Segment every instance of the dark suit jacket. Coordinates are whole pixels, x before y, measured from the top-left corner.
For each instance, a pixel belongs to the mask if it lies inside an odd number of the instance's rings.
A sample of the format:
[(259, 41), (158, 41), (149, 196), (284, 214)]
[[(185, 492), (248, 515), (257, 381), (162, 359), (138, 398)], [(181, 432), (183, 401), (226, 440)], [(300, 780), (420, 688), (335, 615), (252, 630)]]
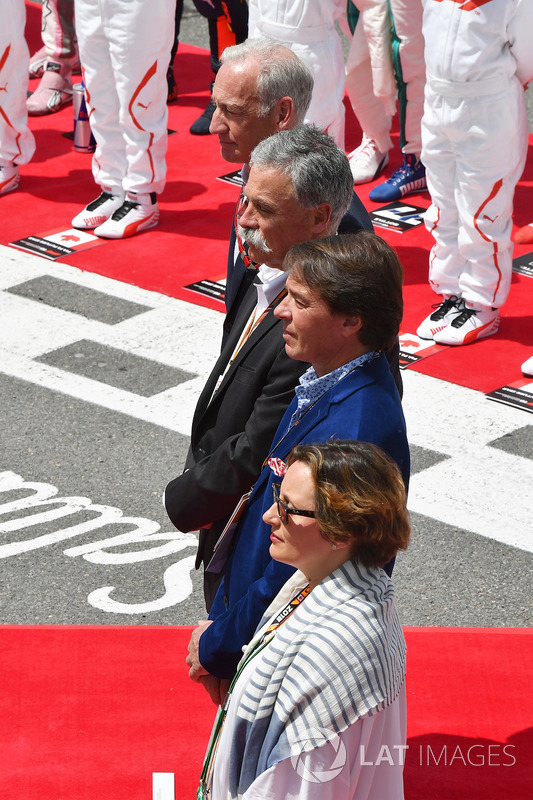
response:
[[(213, 622), (202, 634), (199, 647), (200, 662), (212, 674), (222, 678), (231, 678), (242, 655), (242, 646), (249, 641), (270, 603), (293, 572), (294, 568), (271, 559), (269, 552), (271, 527), (263, 522), (263, 514), (272, 504), (272, 483), (280, 480), (266, 465), (257, 480), (235, 535), (233, 552), (229, 556), (223, 578), (209, 615)], [(271, 454), (285, 461), (294, 444), (323, 442), (329, 439), (352, 439), (375, 443), (396, 461), (407, 486), (409, 478), (409, 451), (401, 403), (384, 354), (352, 372), (327, 391), (293, 427), (289, 428), (291, 417), (297, 406), (296, 398), (291, 402), (272, 441)]]
[(213, 394), (217, 381), (228, 363), (257, 299), (256, 287), (251, 286), (242, 304), (233, 330), (200, 395), (193, 419), (191, 442), (184, 473), (169, 483), (165, 493), (165, 503), (168, 515), (178, 530), (191, 531), (216, 522), (208, 533), (201, 536), (197, 563), (209, 561), (213, 546), (242, 494), (250, 489), (260, 472), (274, 433), (292, 397), (299, 377), (310, 365), (289, 358), (286, 354), (282, 332), (282, 322), (270, 311), (257, 327), (237, 355), (217, 391)]

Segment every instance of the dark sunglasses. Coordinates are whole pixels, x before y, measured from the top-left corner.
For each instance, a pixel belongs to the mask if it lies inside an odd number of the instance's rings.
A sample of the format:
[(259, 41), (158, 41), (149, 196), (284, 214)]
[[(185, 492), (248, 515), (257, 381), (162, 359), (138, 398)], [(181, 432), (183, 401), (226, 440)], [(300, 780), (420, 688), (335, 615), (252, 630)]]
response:
[(292, 508), (286, 505), (280, 498), (279, 491), (280, 491), (281, 483), (272, 483), (273, 501), (277, 507), (277, 512), (282, 523), (286, 525), (290, 515), (297, 515), (314, 518), (316, 512), (308, 510), (301, 510)]

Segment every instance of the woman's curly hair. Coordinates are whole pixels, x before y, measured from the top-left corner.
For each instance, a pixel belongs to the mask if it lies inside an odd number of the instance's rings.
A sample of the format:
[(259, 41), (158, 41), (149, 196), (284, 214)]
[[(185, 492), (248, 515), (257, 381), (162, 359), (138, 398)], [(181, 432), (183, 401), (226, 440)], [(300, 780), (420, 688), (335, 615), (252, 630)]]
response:
[(398, 467), (380, 448), (370, 443), (346, 440), (331, 440), (325, 443), (298, 445), (291, 450), (288, 459), (288, 466), (296, 461), (305, 463), (310, 468), (315, 484), (315, 517), (324, 538), (333, 542), (341, 540), (351, 542), (353, 559), (368, 567), (382, 566), (392, 559), (399, 550), (406, 550), (409, 541), (410, 526), (407, 508), (405, 487)]

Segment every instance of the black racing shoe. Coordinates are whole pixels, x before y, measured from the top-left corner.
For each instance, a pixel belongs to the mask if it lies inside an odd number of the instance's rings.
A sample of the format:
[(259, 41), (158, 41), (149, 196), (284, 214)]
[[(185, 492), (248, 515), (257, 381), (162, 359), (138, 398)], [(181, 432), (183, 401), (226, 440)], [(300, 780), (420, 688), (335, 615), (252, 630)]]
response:
[[(201, 115), (190, 127), (190, 133), (196, 135), (205, 135), (209, 134), (209, 129), (213, 115), (215, 110), (215, 106), (212, 100), (210, 100), (207, 106)], [(210, 92), (213, 88), (213, 82), (210, 86)]]

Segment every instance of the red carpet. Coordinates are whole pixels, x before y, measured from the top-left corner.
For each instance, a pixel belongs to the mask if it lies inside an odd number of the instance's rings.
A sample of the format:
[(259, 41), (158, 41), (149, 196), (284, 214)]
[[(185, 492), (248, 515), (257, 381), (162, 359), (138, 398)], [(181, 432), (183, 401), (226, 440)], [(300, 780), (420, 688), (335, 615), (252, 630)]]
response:
[[(1, 672), (0, 799), (8, 800), (149, 800), (153, 772), (175, 773), (176, 800), (192, 800), (215, 710), (202, 689), (188, 682), (184, 660), (190, 628), (135, 626), (114, 627), (4, 626), (0, 628), (0, 656)], [(528, 800), (531, 796), (532, 733), (530, 692), (532, 683), (533, 633), (524, 629), (408, 628), (408, 745), (405, 776), (406, 800)]]
[(526, 800), (531, 797), (533, 745), (531, 690), (532, 678), (533, 633), (532, 629), (460, 628), (407, 628), (405, 632), (408, 646), (408, 750), (405, 772), (405, 800)]
[[(217, 280), (224, 278), (227, 254), (227, 239), (238, 188), (215, 178), (233, 171), (220, 157), (216, 137), (189, 135), (188, 128), (206, 104), (211, 73), (206, 51), (180, 44), (175, 70), (180, 92), (178, 104), (169, 107), (169, 128), (176, 132), (169, 137), (167, 186), (160, 200), (161, 215), (159, 227), (127, 240), (107, 242), (63, 258), (68, 264), (219, 310), (222, 303), (184, 288), (200, 279)], [(60, 134), (72, 130), (72, 108), (67, 108), (57, 114), (29, 120), (38, 145), (33, 161), (22, 169), (21, 189), (1, 199), (0, 242), (6, 244), (25, 236), (44, 233), (62, 226), (69, 228), (72, 216), (97, 193), (90, 172), (90, 156), (73, 152), (71, 141)], [(503, 310), (500, 332), (469, 347), (445, 348), (414, 366), (420, 372), (486, 392), (521, 379), (520, 364), (533, 353), (533, 278), (514, 274), (511, 294)], [(423, 225), (402, 234), (378, 228), (384, 238), (396, 247), (405, 269), (405, 312), (403, 332), (412, 334), (436, 298), (427, 284), (427, 260), (431, 240)], [(533, 178), (533, 160), (531, 156), (516, 194), (515, 224), (520, 227), (530, 221)], [(40, 6), (27, 1), (28, 17), (27, 30), (31, 53), (39, 46)], [(350, 109), (347, 116), (347, 151), (360, 142), (360, 130)], [(427, 207), (429, 200), (427, 193), (407, 196), (408, 205)], [(367, 198), (372, 185), (360, 186), (360, 195), (371, 211), (380, 209)], [(515, 249), (515, 257), (529, 252), (533, 247), (522, 246)], [(389, 170), (397, 166), (400, 154), (395, 149)]]

